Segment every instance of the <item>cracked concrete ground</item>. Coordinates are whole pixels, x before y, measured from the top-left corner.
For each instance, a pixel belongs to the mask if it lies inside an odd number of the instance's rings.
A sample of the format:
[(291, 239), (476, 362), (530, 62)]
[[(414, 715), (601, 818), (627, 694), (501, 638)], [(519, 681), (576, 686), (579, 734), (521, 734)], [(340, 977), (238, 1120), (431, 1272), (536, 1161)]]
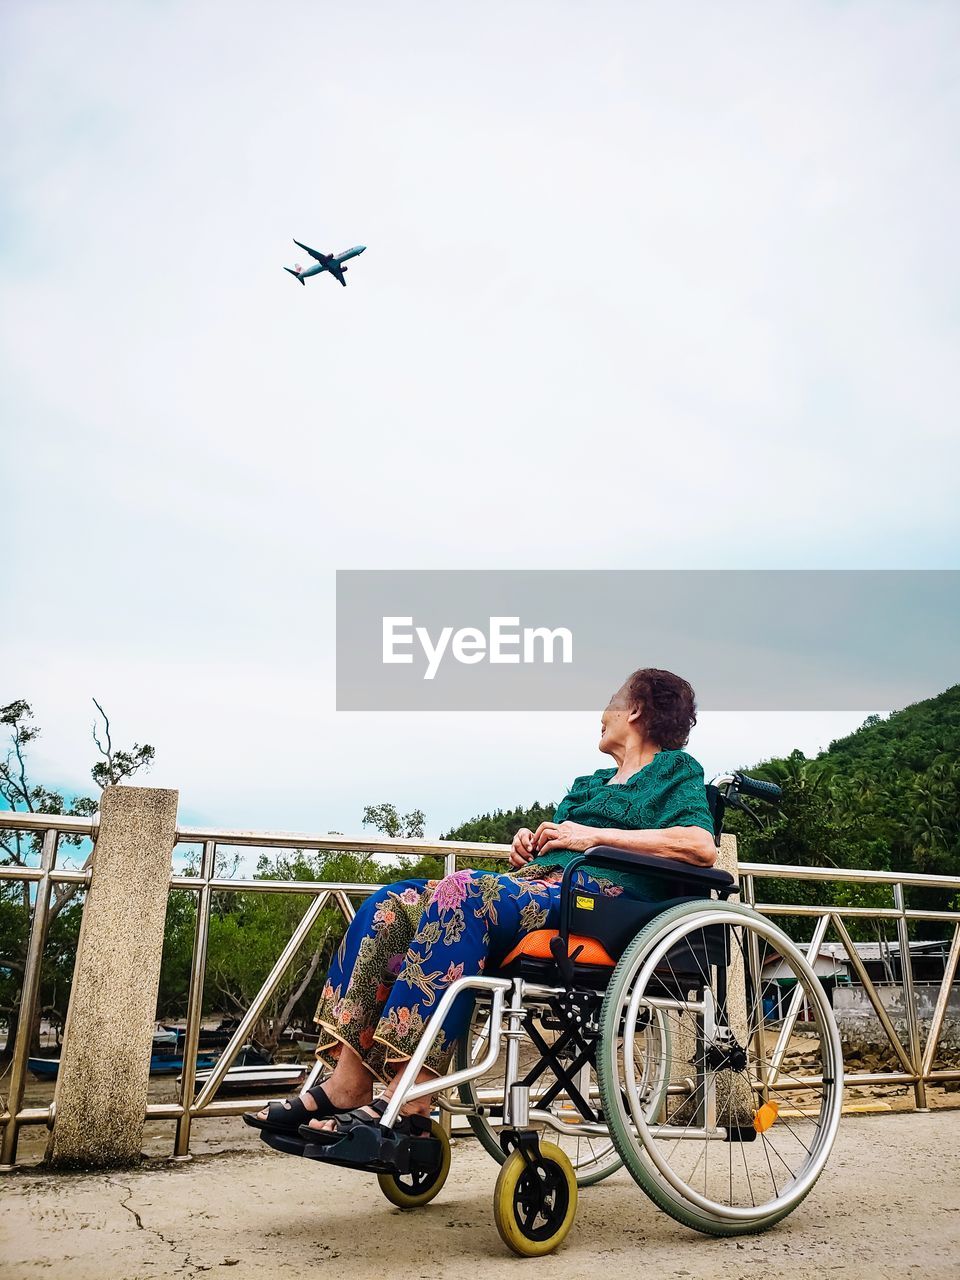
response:
[(549, 1268), (551, 1280), (567, 1280), (602, 1271), (709, 1280), (819, 1280), (823, 1276), (955, 1280), (960, 1273), (960, 1110), (923, 1115), (892, 1114), (844, 1119), (832, 1161), (809, 1198), (787, 1221), (763, 1236), (721, 1241), (693, 1234), (656, 1209), (623, 1171), (582, 1193), (576, 1225), (562, 1248), (546, 1262), (516, 1259), (504, 1250), (492, 1221), (492, 1195), (496, 1167), (470, 1138), (456, 1140), (452, 1175), (433, 1205), (404, 1214), (385, 1201), (372, 1176), (318, 1166), (259, 1147), (239, 1153), (203, 1156), (186, 1165), (152, 1161), (135, 1170), (106, 1174), (56, 1176), (24, 1171), (0, 1180), (0, 1274), (7, 1280), (52, 1275), (58, 1280), (161, 1280), (210, 1272), (239, 1280), (323, 1274), (345, 1280), (376, 1275), (381, 1280), (442, 1280), (482, 1273), (484, 1280), (518, 1277), (522, 1269)]

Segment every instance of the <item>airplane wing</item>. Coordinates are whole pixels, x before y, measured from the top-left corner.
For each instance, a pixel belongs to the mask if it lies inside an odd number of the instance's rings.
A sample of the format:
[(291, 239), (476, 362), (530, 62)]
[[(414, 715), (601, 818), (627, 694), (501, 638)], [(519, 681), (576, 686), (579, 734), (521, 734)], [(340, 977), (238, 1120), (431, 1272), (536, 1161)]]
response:
[(326, 255), (321, 254), (308, 246), (294, 239), (293, 242), (299, 247), (309, 254), (317, 261), (321, 263), (321, 265), (325, 265), (325, 261)]

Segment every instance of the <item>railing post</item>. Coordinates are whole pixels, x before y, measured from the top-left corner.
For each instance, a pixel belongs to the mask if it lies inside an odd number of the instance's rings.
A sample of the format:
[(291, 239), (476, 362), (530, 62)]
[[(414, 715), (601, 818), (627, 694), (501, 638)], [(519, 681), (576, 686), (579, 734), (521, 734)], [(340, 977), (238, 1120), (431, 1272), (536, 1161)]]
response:
[(173, 848), (176, 836), (177, 791), (117, 786), (105, 789), (78, 945), (74, 978), (55, 1093), (55, 1119), (46, 1158), (54, 1167), (111, 1167), (129, 1163), (139, 1157), (142, 1141)]
[(908, 1038), (912, 1068), (916, 1075), (914, 1086), (915, 1103), (918, 1110), (927, 1110), (925, 1083), (923, 1075), (922, 1049), (912, 971), (912, 961), (909, 944), (908, 921), (905, 912), (905, 900), (902, 882), (893, 886), (894, 904), (898, 912), (897, 927), (900, 950), (902, 984), (908, 1033)]
[(44, 873), (37, 886), (20, 998), (20, 1013), (11, 1066), (10, 1079), (6, 1092), (9, 1117), (4, 1130), (0, 1152), (0, 1169), (7, 1172), (15, 1165), (18, 1137), (18, 1123), (16, 1117), (22, 1102), (29, 1052), (36, 1012), (37, 998), (40, 986), (44, 945), (51, 894), (50, 874), (54, 869), (57, 849), (58, 833), (54, 830), (47, 830), (44, 834), (41, 855), (41, 869)]
[(323, 890), (315, 897), (288, 941), (257, 994), (252, 1001), (210, 1072), (205, 1084), (191, 1103), (193, 1115), (199, 1114), (216, 1093), (234, 1060), (262, 1014), (264, 1008), (280, 983), (291, 963), (319, 917), (330, 896), (330, 890)]
[[(754, 957), (733, 955), (727, 969), (726, 984), (726, 1021), (742, 1044), (746, 1042), (755, 1011), (747, 1006), (748, 981), (759, 983), (760, 974), (752, 972)], [(718, 1096), (715, 1102), (732, 1117), (737, 1116), (745, 1123), (751, 1122), (755, 1109), (755, 1099), (749, 1084), (744, 1076), (725, 1070), (717, 1079)], [(737, 838), (731, 832), (721, 836), (716, 866), (739, 880), (739, 864)]]
[(189, 1145), (192, 1120), (192, 1106), (195, 1083), (208, 942), (211, 898), (212, 894), (211, 881), (215, 874), (216, 841), (204, 841), (200, 872), (202, 883), (196, 898), (196, 920), (183, 1050), (183, 1065), (181, 1077), (180, 1098), (183, 1111), (177, 1122), (174, 1152), (174, 1158), (182, 1160), (189, 1159)]

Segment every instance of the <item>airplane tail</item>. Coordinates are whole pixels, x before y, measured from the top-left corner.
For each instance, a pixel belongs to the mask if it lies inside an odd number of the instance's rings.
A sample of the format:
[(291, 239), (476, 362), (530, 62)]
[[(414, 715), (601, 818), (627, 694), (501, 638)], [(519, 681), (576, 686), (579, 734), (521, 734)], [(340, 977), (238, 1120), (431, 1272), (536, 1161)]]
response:
[(299, 272), (291, 268), (284, 267), (284, 269), (297, 278), (301, 284), (305, 286), (305, 281)]

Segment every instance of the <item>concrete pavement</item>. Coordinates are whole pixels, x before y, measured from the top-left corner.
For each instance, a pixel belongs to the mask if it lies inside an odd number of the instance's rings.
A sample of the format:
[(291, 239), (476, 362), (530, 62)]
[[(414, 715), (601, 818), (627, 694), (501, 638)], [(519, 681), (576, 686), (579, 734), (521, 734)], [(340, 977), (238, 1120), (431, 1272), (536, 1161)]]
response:
[(158, 1280), (210, 1273), (234, 1280), (269, 1280), (273, 1277), (314, 1276), (350, 1280), (375, 1276), (380, 1280), (499, 1280), (536, 1272), (557, 1280), (614, 1276), (695, 1277), (705, 1280), (819, 1280), (824, 1277), (956, 1279), (960, 1274), (960, 1109), (927, 1114), (892, 1114), (845, 1118), (831, 1162), (811, 1196), (787, 1221), (763, 1236), (721, 1241), (691, 1233), (655, 1208), (624, 1171), (582, 1193), (577, 1221), (563, 1248), (546, 1260), (519, 1260), (505, 1251), (493, 1225), (492, 1196), (497, 1166), (470, 1138), (456, 1140), (451, 1177), (433, 1205), (403, 1214), (385, 1201), (372, 1177), (277, 1155), (264, 1147), (197, 1158), (186, 1165), (152, 1160), (137, 1170), (106, 1175), (55, 1175), (26, 1170), (0, 1179), (0, 1274), (7, 1280), (48, 1276), (61, 1280)]

